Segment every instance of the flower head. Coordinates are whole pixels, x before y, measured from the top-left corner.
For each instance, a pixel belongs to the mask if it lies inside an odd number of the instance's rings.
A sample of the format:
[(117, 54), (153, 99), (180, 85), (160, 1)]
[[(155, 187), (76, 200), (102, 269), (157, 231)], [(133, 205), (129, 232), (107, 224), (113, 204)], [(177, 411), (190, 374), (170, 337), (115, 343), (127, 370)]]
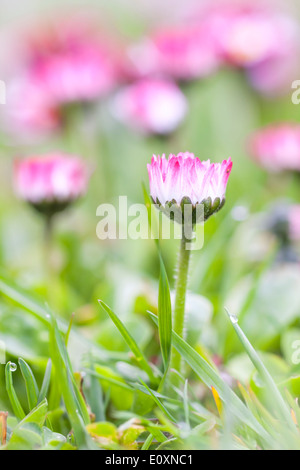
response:
[(279, 54), (288, 48), (295, 42), (297, 33), (297, 26), (294, 20), (287, 16), (279, 13), (273, 9), (249, 3), (242, 5), (235, 4), (231, 2), (221, 7), (212, 8), (208, 15), (208, 19), (215, 34), (220, 52), (226, 61), (237, 66), (244, 67), (248, 67), (266, 60)]
[(185, 96), (177, 86), (172, 82), (166, 80), (150, 79), (143, 79), (119, 91), (112, 101), (112, 111), (115, 117), (130, 127), (139, 131), (146, 133), (166, 134), (172, 132), (181, 122), (185, 116), (187, 111), (187, 102)]
[(22, 60), (16, 67), (14, 74), (8, 81), (8, 126), (13, 130), (35, 133), (53, 130), (61, 126), (65, 115), (64, 110), (71, 104), (89, 103), (106, 95), (123, 79), (123, 63), (115, 52), (115, 48), (109, 45), (109, 39), (101, 37), (92, 29), (92, 25), (84, 20), (74, 19), (62, 24), (54, 22), (51, 28), (46, 27), (44, 32), (36, 31), (34, 38), (25, 36)]
[(17, 195), (31, 204), (39, 211), (51, 215), (63, 209), (68, 205), (86, 192), (89, 176), (88, 169), (82, 160), (76, 156), (59, 153), (31, 157), (21, 160), (16, 160), (14, 168), (14, 187)]
[(8, 88), (7, 97), (7, 107), (6, 120), (8, 129), (18, 133), (18, 135), (29, 135), (39, 133), (46, 133), (54, 130), (60, 127), (61, 123), (61, 115), (59, 107), (53, 101), (43, 88), (37, 83), (34, 78), (29, 75), (25, 75), (15, 80), (13, 80)]
[(40, 86), (56, 103), (80, 102), (93, 100), (107, 93), (117, 84), (120, 77), (119, 64), (115, 54), (108, 45), (108, 38), (102, 40), (92, 29), (92, 24), (82, 20), (74, 19), (63, 25), (58, 22), (54, 29), (45, 33), (32, 42), (25, 65), (34, 82)]
[(285, 170), (289, 170), (300, 171), (300, 125), (294, 124), (279, 124), (281, 125), (270, 126), (261, 130), (260, 130), (253, 135), (250, 142), (250, 148), (252, 156), (264, 167), (270, 171), (277, 172)]
[(280, 51), (275, 55), (253, 66), (248, 68), (246, 73), (249, 81), (253, 88), (264, 95), (272, 97), (278, 95), (284, 95), (290, 93), (291, 85), (295, 77), (298, 77), (300, 72), (300, 66), (299, 61), (295, 60), (295, 57), (298, 57), (300, 53), (300, 41), (298, 41), (289, 47), (287, 46), (284, 50)]
[(157, 74), (161, 76), (166, 76), (178, 80), (190, 80), (204, 77), (214, 72), (218, 67), (220, 63), (220, 59), (215, 46), (215, 41), (211, 34), (210, 28), (205, 24), (197, 24), (195, 25), (183, 25), (157, 31), (151, 37), (146, 39), (139, 44), (134, 46), (129, 52), (134, 64), (141, 75)]
[(174, 203), (179, 206), (183, 203), (188, 202), (194, 207), (200, 204), (204, 204), (204, 214), (205, 220), (224, 205), (226, 188), (232, 165), (231, 159), (225, 160), (221, 163), (210, 163), (210, 161), (202, 161), (191, 153), (187, 152), (176, 155), (170, 155), (168, 160), (164, 155), (162, 157), (153, 155), (151, 164), (148, 164), (148, 169), (150, 185), (150, 193), (153, 201), (163, 207), (169, 204)]

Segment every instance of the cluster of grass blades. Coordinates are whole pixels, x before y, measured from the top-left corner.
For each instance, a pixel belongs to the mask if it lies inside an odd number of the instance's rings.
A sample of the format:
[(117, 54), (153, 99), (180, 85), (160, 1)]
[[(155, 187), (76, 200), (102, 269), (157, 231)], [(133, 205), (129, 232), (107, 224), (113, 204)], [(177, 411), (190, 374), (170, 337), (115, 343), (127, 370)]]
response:
[[(230, 387), (210, 360), (202, 355), (170, 329), (170, 324), (149, 312), (154, 328), (158, 327), (162, 357), (162, 367), (158, 368), (149, 361), (118, 316), (105, 303), (99, 302), (111, 319), (132, 353), (121, 358), (104, 355), (97, 345), (83, 338), (77, 330), (61, 321), (57, 321), (48, 307), (41, 304), (1, 276), (0, 289), (3, 295), (39, 319), (49, 331), (49, 346), (50, 356), (40, 388), (30, 367), (21, 357), (18, 362), (27, 395), (27, 404), (21, 404), (13, 384), (13, 376), (16, 365), (8, 361), (5, 370), (6, 387), (13, 414), (6, 417), (2, 412), (2, 448), (9, 449), (204, 449), (213, 447), (239, 449), (300, 449), (300, 412), (296, 400), (288, 390), (280, 390), (239, 326), (236, 318), (230, 315), (232, 326), (263, 382), (266, 400), (262, 400), (250, 389), (246, 389), (240, 383), (236, 391)], [(174, 372), (169, 370), (169, 359), (171, 346), (176, 349), (187, 366), (187, 378), (179, 377), (183, 385), (170, 391), (169, 376)], [(66, 343), (73, 337), (80, 338), (86, 349), (80, 373), (73, 371)], [(168, 314), (170, 293), (167, 278), (163, 267), (159, 290), (159, 315)], [(131, 379), (122, 375), (118, 369), (112, 366), (122, 359), (136, 372)], [(206, 387), (206, 407), (200, 402), (195, 392), (195, 383), (200, 383)], [(114, 401), (117, 395), (121, 396), (123, 407), (109, 408), (109, 403)]]

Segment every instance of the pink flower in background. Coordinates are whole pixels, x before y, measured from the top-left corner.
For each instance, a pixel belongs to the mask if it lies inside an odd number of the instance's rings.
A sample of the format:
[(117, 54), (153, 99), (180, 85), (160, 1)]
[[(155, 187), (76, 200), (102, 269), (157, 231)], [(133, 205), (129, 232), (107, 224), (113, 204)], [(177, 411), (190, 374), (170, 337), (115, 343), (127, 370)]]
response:
[(274, 5), (246, 1), (239, 4), (230, 1), (207, 8), (203, 15), (204, 21), (210, 25), (211, 36), (215, 38), (215, 44), (224, 63), (245, 69), (248, 78), (252, 86), (261, 93), (272, 96), (289, 92), (291, 83), (300, 72), (300, 64), (297, 58), (300, 53), (300, 34), (299, 25), (296, 20), (284, 12), (281, 11)]
[(13, 81), (8, 88), (7, 94), (6, 125), (8, 129), (12, 128), (12, 131), (21, 134), (27, 133), (28, 134), (52, 131), (58, 128), (61, 124), (61, 115), (59, 107), (53, 102), (43, 88), (29, 76), (24, 76)]
[(148, 164), (148, 168), (150, 187), (150, 193), (154, 202), (164, 206), (168, 203), (175, 201), (179, 206), (184, 198), (188, 198), (193, 205), (204, 203), (208, 206), (208, 216), (221, 208), (225, 201), (225, 194), (228, 180), (232, 167), (232, 163), (231, 159), (225, 160), (221, 163), (210, 163), (210, 161), (202, 161), (191, 153), (187, 152), (176, 155), (170, 155), (168, 160), (164, 155), (162, 157), (153, 155), (151, 164)]
[(187, 112), (187, 102), (185, 96), (177, 86), (172, 82), (164, 80), (152, 79), (142, 79), (120, 90), (113, 99), (111, 107), (114, 116), (128, 126), (143, 132), (148, 133), (166, 134), (175, 130), (184, 118)]
[(101, 38), (91, 30), (90, 25), (77, 19), (66, 24), (58, 24), (54, 30), (39, 37), (32, 43), (29, 49), (28, 66), (28, 72), (35, 84), (40, 86), (55, 103), (62, 103), (88, 101), (95, 99), (107, 93), (117, 84), (120, 77), (119, 65), (116, 56), (108, 44), (108, 39)]
[(63, 107), (71, 103), (77, 103), (90, 102), (102, 97), (111, 91), (123, 79), (124, 71), (123, 63), (120, 59), (121, 52), (116, 53), (108, 38), (99, 37), (99, 33), (94, 31), (91, 24), (82, 18), (72, 18), (64, 22), (58, 21), (45, 26), (45, 31), (34, 31), (34, 37), (28, 37), (28, 33), (23, 39), (24, 45), (20, 63), (8, 83), (8, 126), (13, 129), (35, 132), (46, 131), (59, 127), (62, 123)]
[(237, 66), (244, 67), (252, 66), (268, 59), (282, 55), (295, 41), (299, 34), (296, 22), (291, 18), (270, 8), (265, 8), (257, 4), (246, 3), (246, 5), (239, 5), (232, 2), (224, 5), (215, 7), (208, 14), (207, 20), (211, 22), (211, 27), (214, 32), (221, 53), (225, 60)]
[(270, 126), (260, 130), (253, 135), (250, 142), (250, 150), (252, 155), (259, 164), (269, 170), (274, 172), (278, 172), (284, 170), (291, 170), (300, 171), (300, 125), (296, 124), (279, 124), (281, 125)]
[(49, 207), (54, 204), (58, 207), (69, 203), (81, 196), (86, 192), (89, 178), (89, 172), (84, 162), (79, 158), (72, 155), (60, 153), (53, 153), (40, 156), (31, 157), (21, 160), (16, 160), (14, 168), (14, 187), (17, 195), (37, 207), (41, 206)]
[(138, 71), (142, 75), (146, 75), (153, 74), (171, 77), (178, 80), (192, 80), (207, 76), (215, 71), (221, 62), (217, 52), (214, 39), (211, 33), (209, 25), (203, 23), (195, 25), (175, 26), (160, 30), (139, 44), (133, 47), (129, 52), (132, 59)]
[(297, 59), (300, 55), (300, 45), (299, 41), (295, 41), (293, 45), (280, 52), (276, 55), (252, 67), (248, 68), (247, 73), (247, 77), (253, 88), (267, 96), (281, 95), (290, 93), (291, 89), (291, 84), (295, 78), (300, 76), (300, 63)]

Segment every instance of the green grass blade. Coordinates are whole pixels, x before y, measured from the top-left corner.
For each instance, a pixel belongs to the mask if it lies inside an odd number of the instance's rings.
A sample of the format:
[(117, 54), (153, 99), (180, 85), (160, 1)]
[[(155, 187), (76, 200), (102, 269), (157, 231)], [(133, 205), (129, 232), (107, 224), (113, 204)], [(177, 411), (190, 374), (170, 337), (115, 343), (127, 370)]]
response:
[(146, 189), (144, 184), (142, 185), (143, 189), (143, 192), (144, 200), (148, 215), (148, 222), (150, 230), (151, 237), (153, 237), (153, 238), (158, 249), (159, 249), (159, 226), (158, 221), (156, 215), (154, 211), (152, 199), (150, 197)]
[(93, 444), (85, 429), (85, 425), (90, 423), (88, 411), (82, 396), (77, 386), (71, 366), (64, 340), (59, 330), (55, 319), (49, 310), (51, 320), (50, 333), (50, 345), (51, 357), (55, 370), (56, 375), (60, 385), (64, 402), (67, 410), (74, 434), (77, 445), (79, 448), (84, 449), (92, 448)]
[(151, 397), (152, 397), (154, 401), (161, 410), (172, 422), (176, 422), (175, 418), (174, 418), (162, 403), (159, 399), (145, 383), (141, 378), (140, 381), (149, 393)]
[(151, 367), (147, 361), (144, 355), (137, 344), (117, 315), (102, 301), (98, 300), (99, 303), (108, 314), (121, 334), (143, 370), (147, 373), (151, 382), (155, 382), (156, 380)]
[(39, 403), (45, 399), (47, 395), (49, 388), (50, 384), (52, 367), (52, 362), (50, 358), (47, 363), (47, 364), (43, 380), (40, 392), (38, 398), (38, 403)]
[(184, 407), (185, 421), (189, 429), (191, 428), (190, 423), (189, 409), (188, 392), (188, 380), (185, 381), (184, 390), (184, 395), (183, 397)]
[(67, 348), (68, 345), (69, 338), (72, 328), (75, 315), (75, 313), (72, 313), (68, 327), (68, 328), (65, 338), (65, 344)]
[(233, 327), (250, 360), (259, 373), (269, 391), (270, 401), (273, 401), (280, 418), (284, 420), (291, 429), (291, 430), (296, 431), (296, 428), (291, 416), (290, 411), (282, 396), (269, 372), (263, 363), (257, 352), (255, 350), (242, 330), (239, 326), (237, 322), (237, 318), (229, 313), (229, 312), (226, 308), (226, 311), (231, 321)]
[(85, 369), (86, 373), (87, 373), (92, 376), (96, 377), (111, 384), (129, 391), (134, 391), (134, 388), (127, 384), (127, 383), (119, 381), (118, 380), (104, 375), (105, 374), (100, 374), (99, 372), (88, 369)]
[(19, 423), (18, 427), (22, 427), (23, 424), (28, 423), (34, 423), (41, 427), (43, 426), (45, 422), (48, 409), (48, 404), (46, 399), (44, 399), (44, 400), (31, 410), (29, 414)]
[[(173, 344), (176, 349), (181, 355), (183, 359), (187, 362), (199, 378), (211, 389), (211, 385), (216, 389), (220, 397), (230, 408), (237, 419), (241, 422), (247, 425), (269, 444), (273, 446), (274, 443), (268, 434), (246, 406), (228, 385), (223, 381), (219, 375), (209, 364), (206, 360), (202, 357), (187, 343), (173, 331), (172, 334), (173, 340)], [(158, 323), (157, 317), (151, 313), (151, 317), (157, 325)]]
[(12, 372), (12, 363), (9, 361), (6, 365), (5, 370), (5, 374), (6, 388), (11, 405), (15, 415), (19, 420), (23, 420), (25, 417), (25, 413), (21, 405), (17, 396), (13, 385)]
[[(159, 284), (158, 307), (159, 329), (160, 346), (165, 370), (168, 369), (170, 359), (172, 335), (172, 312), (170, 292), (168, 279), (159, 244), (159, 237), (154, 238), (158, 251), (160, 263), (160, 275)], [(148, 214), (148, 220), (151, 232), (158, 235), (157, 217), (153, 217), (153, 204), (144, 185), (143, 188), (144, 199)], [(153, 229), (153, 222), (155, 226)]]
[(172, 311), (170, 291), (168, 279), (164, 264), (161, 255), (159, 255), (160, 261), (160, 278), (159, 283), (158, 306), (158, 323), (160, 343), (161, 351), (164, 365), (164, 369), (167, 370), (169, 365), (170, 360), (172, 337)]
[(104, 402), (103, 391), (99, 381), (95, 374), (95, 367), (94, 362), (92, 357), (89, 358), (90, 363), (89, 365), (91, 369), (90, 377), (90, 386), (88, 392), (88, 401), (92, 411), (94, 413), (96, 422), (105, 421), (106, 419), (105, 415)]
[[(10, 300), (29, 312), (33, 316), (39, 320), (48, 327), (52, 326), (51, 323), (49, 312), (44, 303), (36, 299), (32, 296), (24, 289), (16, 285), (10, 280), (6, 279), (0, 272), (0, 292)], [(128, 355), (122, 353), (110, 351), (109, 352), (104, 348), (100, 347), (99, 344), (88, 339), (82, 335), (73, 327), (70, 335), (79, 346), (84, 350), (88, 349), (89, 350), (93, 349), (94, 355), (104, 360), (111, 360), (109, 359), (122, 360)], [(60, 331), (64, 334), (66, 334), (68, 330), (68, 323), (62, 319), (58, 317), (57, 322)]]
[(141, 450), (148, 450), (154, 438), (154, 436), (150, 433), (143, 444), (141, 448)]
[(63, 339), (56, 322), (52, 315), (53, 326), (52, 324), (52, 329), (54, 337), (54, 342), (57, 352), (60, 356), (62, 362), (63, 368), (62, 368), (65, 372), (69, 382), (70, 380), (69, 388), (74, 395), (75, 401), (77, 405), (77, 408), (80, 413), (84, 423), (87, 424), (90, 422), (89, 415), (86, 405), (82, 396), (78, 388), (74, 375), (69, 357), (64, 340)]
[(27, 396), (29, 409), (30, 411), (37, 406), (38, 400), (38, 396), (39, 392), (37, 384), (33, 373), (29, 365), (21, 358), (19, 358), (18, 361), (23, 378), (25, 382)]
[(30, 294), (20, 287), (15, 285), (0, 274), (0, 292), (13, 301), (32, 313), (37, 318), (45, 324), (48, 325), (49, 323), (49, 319), (45, 310), (42, 304), (35, 300)]

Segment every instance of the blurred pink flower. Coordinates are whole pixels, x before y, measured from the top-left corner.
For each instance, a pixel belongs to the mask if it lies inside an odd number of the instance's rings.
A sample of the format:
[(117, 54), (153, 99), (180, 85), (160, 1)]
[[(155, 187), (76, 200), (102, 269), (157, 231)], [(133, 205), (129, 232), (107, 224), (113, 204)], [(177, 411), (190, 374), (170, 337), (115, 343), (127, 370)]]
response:
[(13, 81), (8, 88), (7, 93), (7, 101), (6, 118), (5, 123), (8, 129), (12, 128), (12, 131), (21, 134), (27, 133), (47, 132), (55, 129), (59, 127), (61, 123), (61, 115), (59, 107), (53, 102), (43, 88), (30, 76), (24, 76)]
[(44, 89), (54, 102), (61, 103), (88, 101), (95, 99), (105, 94), (109, 91), (116, 85), (117, 77), (116, 69), (113, 64), (109, 55), (105, 48), (97, 44), (72, 41), (66, 44), (59, 50), (38, 58), (31, 68), (31, 75), (35, 83)]
[(248, 68), (247, 73), (248, 78), (252, 86), (259, 92), (271, 97), (275, 95), (281, 95), (290, 93), (291, 89), (291, 85), (295, 78), (300, 76), (300, 61), (296, 59), (300, 56), (300, 45), (298, 41), (295, 41), (295, 43), (281, 52), (278, 51), (278, 54), (252, 67)]
[(255, 133), (250, 140), (250, 152), (257, 162), (268, 170), (275, 172), (286, 170), (293, 170), (300, 171), (300, 125), (296, 124), (280, 124), (261, 129)]
[(24, 128), (25, 132), (30, 131), (47, 131), (60, 126), (63, 122), (63, 108), (71, 103), (91, 102), (107, 94), (122, 80), (125, 73), (125, 66), (120, 58), (121, 53), (116, 53), (108, 38), (100, 38), (98, 33), (93, 30), (91, 24), (84, 19), (72, 18), (63, 23), (59, 21), (46, 28), (43, 32), (39, 30), (33, 32), (33, 37), (23, 37), (24, 49), (21, 63), (8, 83), (8, 113), (10, 121), (8, 123), (13, 129), (16, 124), (18, 130)]
[(276, 57), (286, 51), (296, 39), (299, 34), (297, 24), (293, 19), (278, 11), (273, 8), (269, 8), (249, 2), (243, 5), (230, 2), (222, 6), (217, 6), (207, 13), (207, 21), (211, 23), (211, 28), (214, 32), (221, 54), (228, 62), (241, 67), (248, 67), (266, 60), (272, 57)]
[(166, 80), (150, 79), (142, 79), (120, 90), (116, 95), (112, 101), (111, 108), (113, 115), (119, 120), (130, 127), (139, 131), (147, 133), (167, 134), (175, 130), (184, 118), (187, 112), (187, 102), (185, 96), (177, 86), (172, 82)]
[(89, 172), (84, 162), (79, 158), (72, 155), (60, 153), (54, 153), (39, 156), (35, 156), (16, 161), (14, 167), (14, 187), (17, 195), (37, 207), (44, 205), (48, 207), (54, 204), (58, 207), (70, 203), (86, 192), (89, 178)]
[(140, 43), (131, 48), (129, 53), (138, 71), (142, 75), (148, 75), (153, 74), (172, 77), (177, 80), (190, 80), (204, 77), (214, 72), (220, 64), (220, 59), (217, 53), (214, 39), (211, 33), (210, 26), (204, 22), (200, 24), (175, 26), (171, 28), (162, 29)]
[(239, 4), (230, 0), (222, 4), (215, 5), (204, 10), (203, 17), (205, 22), (210, 25), (211, 36), (215, 38), (215, 44), (224, 63), (238, 67), (244, 68), (252, 86), (260, 92), (269, 95), (285, 93), (289, 92), (291, 83), (300, 72), (300, 63), (297, 58), (300, 53), (300, 34), (299, 25), (295, 19), (278, 9), (278, 5), (246, 1)]
[(222, 207), (225, 201), (225, 194), (228, 180), (232, 167), (232, 163), (231, 159), (225, 160), (221, 163), (210, 163), (210, 161), (202, 161), (191, 153), (186, 152), (175, 155), (171, 154), (167, 160), (164, 155), (160, 157), (153, 156), (148, 168), (150, 187), (150, 193), (154, 202), (163, 205), (175, 201), (179, 206), (184, 198), (188, 198), (193, 205), (204, 203), (210, 205), (209, 210), (209, 215)]
[(120, 77), (120, 66), (115, 52), (109, 44), (109, 38), (100, 38), (98, 33), (93, 30), (92, 23), (80, 18), (73, 18), (64, 23), (59, 21), (52, 30), (38, 36), (29, 43), (27, 64), (29, 73), (36, 85), (44, 89), (51, 99), (58, 103), (89, 101), (97, 98), (107, 93), (117, 84)]

